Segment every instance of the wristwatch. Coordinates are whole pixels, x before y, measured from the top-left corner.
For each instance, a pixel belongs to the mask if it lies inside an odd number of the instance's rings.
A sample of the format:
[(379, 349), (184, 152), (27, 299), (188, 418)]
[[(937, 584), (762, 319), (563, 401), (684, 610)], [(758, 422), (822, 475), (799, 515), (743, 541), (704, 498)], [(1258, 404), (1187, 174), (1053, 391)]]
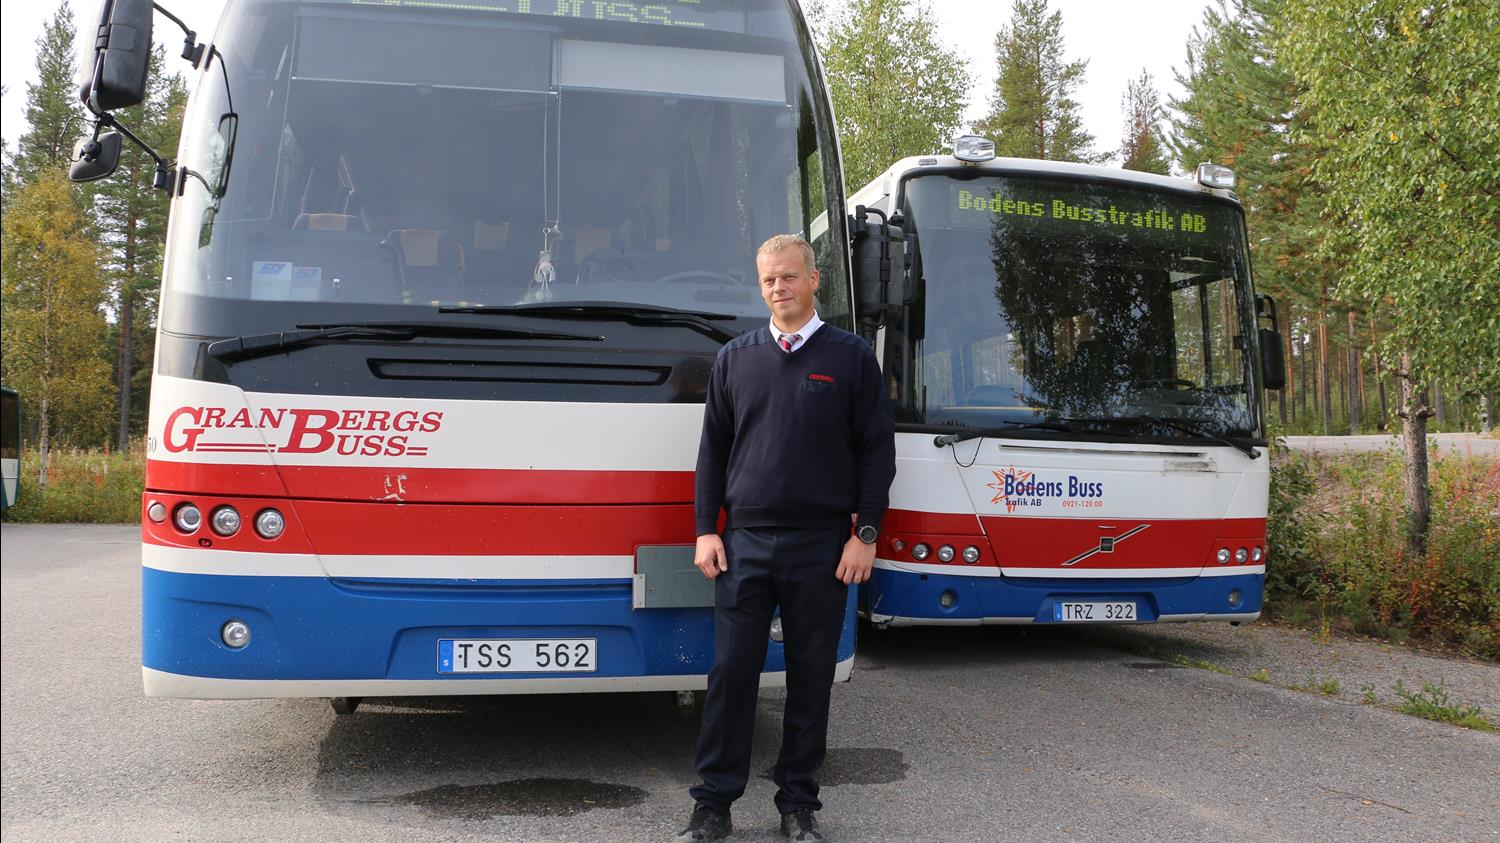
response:
[(879, 532), (877, 527), (868, 524), (858, 527), (855, 534), (859, 540), (866, 544), (875, 544), (878, 538)]

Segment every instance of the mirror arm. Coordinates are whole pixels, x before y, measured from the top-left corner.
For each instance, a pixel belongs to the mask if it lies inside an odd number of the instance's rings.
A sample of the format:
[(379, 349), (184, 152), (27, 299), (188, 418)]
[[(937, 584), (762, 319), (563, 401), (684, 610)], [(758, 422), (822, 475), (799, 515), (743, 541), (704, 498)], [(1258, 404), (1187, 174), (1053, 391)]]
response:
[(205, 47), (203, 43), (197, 41), (195, 31), (189, 28), (184, 22), (158, 3), (153, 2), (153, 8), (178, 26), (185, 34), (181, 58), (190, 62), (193, 68), (197, 69), (201, 62)]
[(165, 191), (169, 194), (173, 193), (177, 181), (172, 164), (120, 122), (113, 114), (106, 112), (97, 115), (95, 130), (96, 136), (99, 129), (103, 127), (113, 128), (152, 158), (155, 164), (155, 174), (152, 187)]

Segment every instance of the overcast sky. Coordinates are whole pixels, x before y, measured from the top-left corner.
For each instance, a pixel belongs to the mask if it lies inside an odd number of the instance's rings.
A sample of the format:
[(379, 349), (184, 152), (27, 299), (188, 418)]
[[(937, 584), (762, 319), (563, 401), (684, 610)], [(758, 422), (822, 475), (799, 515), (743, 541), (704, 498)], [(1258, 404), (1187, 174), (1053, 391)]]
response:
[[(1120, 104), (1128, 81), (1145, 69), (1153, 74), (1164, 98), (1181, 92), (1174, 79), (1173, 69), (1184, 67), (1187, 38), (1211, 0), (1051, 0), (1051, 8), (1062, 12), (1065, 48), (1068, 58), (1089, 61), (1084, 83), (1078, 93), (1085, 127), (1096, 138), (1097, 149), (1112, 150), (1120, 146), (1123, 121)], [(985, 113), (995, 80), (994, 38), (998, 28), (1009, 21), (1011, 4), (1005, 0), (927, 0), (940, 22), (940, 34), (966, 58), (976, 77), (967, 114), (970, 122)], [(0, 80), (6, 88), (0, 120), (0, 130), (13, 150), (15, 138), (24, 131), (25, 87), (33, 78), (35, 41), (56, 7), (49, 0), (9, 1), (0, 4)], [(166, 0), (165, 5), (198, 31), (201, 40), (207, 40), (223, 5), (223, 0)], [(181, 38), (169, 22), (157, 15), (155, 29), (158, 41), (166, 41), (170, 57), (180, 48)], [(77, 23), (97, 13), (95, 0), (72, 0)], [(189, 70), (187, 64), (173, 60), (181, 70)], [(834, 7), (844, 0), (827, 0)]]

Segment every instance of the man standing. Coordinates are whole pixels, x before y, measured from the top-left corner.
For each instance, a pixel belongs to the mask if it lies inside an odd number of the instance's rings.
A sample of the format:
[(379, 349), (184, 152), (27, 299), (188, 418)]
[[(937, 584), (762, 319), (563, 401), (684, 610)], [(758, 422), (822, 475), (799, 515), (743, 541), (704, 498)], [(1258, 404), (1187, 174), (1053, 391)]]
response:
[[(780, 607), (787, 672), (783, 740), (774, 771), (782, 833), (794, 841), (824, 840), (814, 813), (821, 808), (815, 776), (825, 757), (831, 687), (849, 587), (868, 579), (895, 469), (892, 412), (874, 354), (861, 338), (821, 321), (813, 307), (819, 279), (810, 245), (799, 236), (778, 234), (756, 252), (761, 293), (771, 313), (770, 325), (732, 340), (718, 354), (710, 379), (696, 475), (696, 566), (715, 581), (715, 663), (709, 675), (697, 755), (700, 783), (690, 790), (696, 806), (678, 841), (709, 841), (729, 836), (730, 806), (746, 789), (759, 685), (774, 609)], [(716, 534), (721, 507), (725, 514), (725, 535)]]

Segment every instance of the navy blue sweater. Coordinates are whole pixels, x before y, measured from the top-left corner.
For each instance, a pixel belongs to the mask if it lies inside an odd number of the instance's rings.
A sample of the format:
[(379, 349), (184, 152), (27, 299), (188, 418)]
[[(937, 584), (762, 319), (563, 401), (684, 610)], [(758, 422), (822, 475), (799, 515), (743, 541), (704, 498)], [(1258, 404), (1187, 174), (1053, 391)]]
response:
[(695, 482), (696, 534), (716, 533), (721, 506), (726, 514), (726, 528), (765, 526), (847, 527), (851, 513), (858, 513), (859, 524), (879, 527), (887, 506), (895, 468), (892, 409), (875, 356), (866, 341), (826, 323), (790, 355), (774, 344), (768, 328), (760, 328), (730, 341), (719, 352), (710, 377)]

